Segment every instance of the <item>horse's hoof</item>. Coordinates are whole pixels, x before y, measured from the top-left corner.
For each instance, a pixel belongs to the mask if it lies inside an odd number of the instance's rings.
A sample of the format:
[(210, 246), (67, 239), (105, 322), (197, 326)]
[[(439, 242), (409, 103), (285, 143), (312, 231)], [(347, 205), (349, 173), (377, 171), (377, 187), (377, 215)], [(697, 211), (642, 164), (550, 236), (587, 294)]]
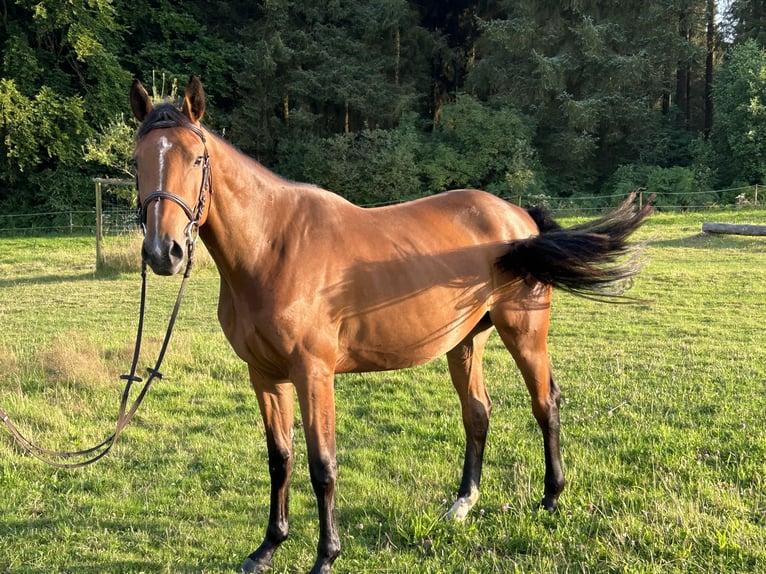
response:
[(478, 489), (472, 489), (469, 495), (458, 498), (451, 508), (443, 517), (444, 520), (453, 520), (457, 522), (461, 522), (464, 521), (470, 511), (475, 505), (479, 498), (479, 493)]
[(252, 574), (263, 573), (268, 571), (272, 569), (271, 563), (265, 563), (260, 561), (256, 561), (248, 557), (243, 563), (240, 568), (239, 573), (242, 574)]
[(557, 503), (557, 499), (549, 496), (544, 496), (540, 504), (540, 508), (546, 510), (550, 513), (554, 513), (557, 511), (558, 507)]

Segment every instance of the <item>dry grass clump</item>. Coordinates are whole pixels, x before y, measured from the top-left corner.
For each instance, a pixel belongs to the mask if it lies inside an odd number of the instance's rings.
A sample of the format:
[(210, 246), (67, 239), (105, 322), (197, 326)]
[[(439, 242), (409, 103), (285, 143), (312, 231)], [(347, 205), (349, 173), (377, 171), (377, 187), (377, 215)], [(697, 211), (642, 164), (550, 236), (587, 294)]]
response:
[(98, 267), (98, 272), (111, 273), (123, 273), (140, 272), (141, 266), (141, 244), (143, 237), (139, 232), (131, 234), (105, 238), (102, 249), (102, 257)]
[(9, 349), (4, 347), (0, 347), (0, 371), (5, 373), (15, 371), (18, 365), (18, 361), (15, 352)]
[(111, 375), (104, 360), (102, 350), (93, 343), (80, 336), (70, 335), (53, 340), (49, 348), (42, 352), (40, 360), (45, 378), (46, 386), (51, 387), (62, 385), (84, 390), (94, 390), (109, 381)]
[(18, 359), (14, 351), (5, 347), (0, 347), (0, 373), (3, 373), (0, 377), (0, 389), (17, 389), (19, 377), (18, 375), (20, 371)]

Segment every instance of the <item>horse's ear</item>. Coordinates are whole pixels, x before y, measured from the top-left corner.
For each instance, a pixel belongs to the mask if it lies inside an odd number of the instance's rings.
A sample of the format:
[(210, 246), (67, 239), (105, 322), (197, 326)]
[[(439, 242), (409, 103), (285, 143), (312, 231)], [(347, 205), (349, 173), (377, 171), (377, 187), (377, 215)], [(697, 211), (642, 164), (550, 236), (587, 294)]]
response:
[(205, 93), (201, 82), (196, 76), (192, 75), (186, 88), (183, 107), (183, 114), (193, 123), (198, 123), (202, 118), (205, 112), (206, 107), (205, 100)]
[(139, 80), (134, 80), (131, 88), (130, 95), (131, 107), (134, 115), (139, 122), (142, 122), (153, 108), (150, 96)]

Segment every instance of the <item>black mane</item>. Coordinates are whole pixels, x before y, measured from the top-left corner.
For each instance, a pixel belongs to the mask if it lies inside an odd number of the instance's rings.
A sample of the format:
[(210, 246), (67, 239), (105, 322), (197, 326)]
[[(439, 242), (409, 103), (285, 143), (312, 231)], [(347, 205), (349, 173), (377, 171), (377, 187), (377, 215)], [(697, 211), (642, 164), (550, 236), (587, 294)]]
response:
[(163, 103), (154, 107), (146, 117), (139, 127), (137, 134), (137, 139), (140, 140), (151, 130), (160, 128), (177, 127), (194, 127), (185, 115), (171, 103)]

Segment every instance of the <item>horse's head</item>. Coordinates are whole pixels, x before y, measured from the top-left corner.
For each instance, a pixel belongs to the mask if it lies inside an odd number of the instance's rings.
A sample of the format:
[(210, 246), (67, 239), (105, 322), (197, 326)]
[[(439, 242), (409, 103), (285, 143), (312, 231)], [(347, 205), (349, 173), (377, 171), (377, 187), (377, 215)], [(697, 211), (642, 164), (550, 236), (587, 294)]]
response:
[(140, 216), (145, 235), (142, 247), (142, 259), (158, 275), (171, 275), (179, 272), (200, 227), (206, 221), (210, 202), (209, 194), (212, 190), (209, 159), (205, 134), (199, 124), (205, 110), (205, 95), (200, 81), (192, 76), (187, 87), (182, 112), (168, 102), (154, 107), (147, 92), (140, 82), (134, 81), (130, 95), (132, 111), (141, 124), (138, 132), (134, 158), (137, 174)]

